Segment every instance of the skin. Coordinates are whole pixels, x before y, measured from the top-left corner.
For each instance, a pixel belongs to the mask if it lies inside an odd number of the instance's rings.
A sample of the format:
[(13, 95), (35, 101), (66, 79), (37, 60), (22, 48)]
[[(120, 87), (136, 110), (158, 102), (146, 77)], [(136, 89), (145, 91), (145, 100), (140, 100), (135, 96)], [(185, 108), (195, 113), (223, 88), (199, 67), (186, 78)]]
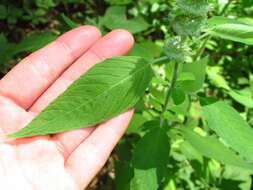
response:
[(53, 100), (60, 94), (76, 79), (93, 65), (109, 57), (125, 55), (131, 48), (134, 42), (132, 35), (124, 30), (115, 30), (102, 37), (100, 31), (96, 28), (92, 26), (82, 26), (65, 33), (56, 40), (43, 48), (33, 53), (24, 59), (0, 80), (0, 185), (1, 189), (9, 190), (18, 190), (22, 189), (29, 190), (80, 190), (85, 188), (104, 165), (114, 147), (121, 137), (126, 129), (133, 113), (132, 109), (108, 121), (93, 127), (75, 130), (57, 134), (16, 139), (6, 139), (5, 134), (12, 133), (23, 127), (37, 115)]

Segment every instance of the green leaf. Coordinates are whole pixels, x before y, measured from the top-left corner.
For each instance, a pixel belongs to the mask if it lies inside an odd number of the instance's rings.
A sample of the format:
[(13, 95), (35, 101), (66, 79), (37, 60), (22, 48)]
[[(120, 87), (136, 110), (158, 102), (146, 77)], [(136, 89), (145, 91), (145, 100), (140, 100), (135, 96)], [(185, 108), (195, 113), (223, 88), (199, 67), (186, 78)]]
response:
[(252, 25), (248, 25), (244, 23), (233, 19), (217, 17), (215, 17), (209, 20), (209, 27), (208, 31), (211, 35), (223, 38), (223, 39), (232, 40), (232, 41), (244, 43), (249, 45), (253, 45), (253, 27)]
[(132, 163), (134, 168), (134, 188), (132, 189), (139, 190), (154, 190), (158, 188), (162, 180), (165, 176), (165, 171), (169, 158), (169, 154), (170, 148), (169, 139), (167, 135), (165, 130), (161, 128), (155, 128), (146, 134), (138, 143), (134, 151), (133, 155), (133, 159)]
[[(229, 165), (225, 166), (225, 169), (223, 174), (223, 178), (226, 179), (241, 181), (242, 183), (240, 185), (240, 190), (247, 190), (251, 189), (252, 183), (251, 174), (252, 176), (252, 171), (250, 171), (246, 169), (241, 168)], [(228, 189), (226, 188), (220, 188), (223, 189)], [(228, 188), (229, 190), (231, 189), (229, 188)]]
[(224, 178), (224, 180), (223, 178), (218, 186), (219, 189), (223, 189), (236, 190), (241, 190), (240, 183), (241, 185), (244, 181), (239, 180), (235, 180), (227, 179)]
[(136, 113), (137, 114), (134, 114), (130, 123), (126, 132), (128, 134), (134, 133), (138, 133), (140, 131), (140, 127), (148, 120), (140, 114)]
[(229, 94), (233, 99), (246, 107), (251, 108), (253, 108), (253, 98), (250, 88), (245, 88), (241, 90), (231, 90), (230, 89)]
[(184, 128), (181, 130), (185, 138), (198, 152), (204, 156), (214, 159), (223, 163), (223, 164), (227, 164), (245, 168), (247, 169), (251, 169), (253, 172), (253, 165), (250, 164), (245, 161), (234, 152), (220, 142), (220, 141), (213, 137), (207, 136), (206, 137), (202, 136), (187, 128)]
[(191, 63), (187, 63), (183, 65), (183, 67), (182, 71), (184, 72), (188, 72), (192, 73), (195, 78), (195, 80), (190, 80), (180, 81), (176, 84), (185, 92), (196, 92), (200, 89), (201, 89), (204, 83), (205, 79), (206, 70), (206, 66), (208, 61), (208, 57), (205, 57), (197, 61)]
[(213, 97), (204, 97), (199, 95), (199, 101), (201, 105), (201, 106), (205, 106), (206, 105), (212, 104), (218, 101), (219, 100)]
[(19, 43), (16, 46), (14, 50), (13, 49), (14, 54), (27, 51), (31, 52), (37, 50), (41, 48), (50, 42), (56, 39), (58, 37), (50, 32), (35, 32), (37, 33), (32, 33), (32, 34), (28, 36)]
[(6, 19), (7, 15), (7, 10), (6, 6), (0, 5), (0, 19)]
[(9, 43), (6, 38), (1, 32), (0, 34), (0, 53), (1, 51), (0, 56), (0, 69), (3, 69), (4, 67), (4, 63), (8, 60), (13, 56), (12, 52), (12, 48), (16, 46), (12, 43)]
[(65, 15), (63, 14), (61, 14), (61, 18), (63, 23), (71, 29), (75, 28), (79, 26), (81, 26), (75, 22)]
[(126, 139), (122, 138), (118, 143), (114, 150), (114, 151), (118, 158), (122, 161), (127, 161), (125, 162), (131, 161), (132, 157), (132, 146), (130, 142)]
[(181, 72), (177, 79), (177, 81), (192, 81), (196, 80), (195, 75), (191, 72)]
[(56, 5), (53, 0), (37, 0), (35, 1), (37, 6), (43, 8), (48, 9), (48, 8), (56, 6)]
[[(133, 177), (134, 174), (133, 169), (130, 165), (131, 164), (127, 162), (115, 161), (115, 181), (116, 189), (119, 190), (130, 190), (130, 186), (131, 184), (129, 183)], [(125, 175), (122, 175), (123, 174)]]
[(155, 100), (161, 104), (163, 104), (165, 101), (165, 92), (163, 90), (159, 89), (155, 88), (157, 87), (151, 86), (149, 87), (149, 91), (152, 96)]
[(133, 0), (104, 0), (107, 2), (114, 5), (123, 5), (131, 3)]
[(180, 151), (185, 155), (187, 159), (192, 160), (196, 160), (200, 162), (203, 162), (203, 159), (199, 151), (195, 150), (197, 149), (195, 148), (187, 141), (182, 141), (184, 142), (180, 143)]
[(253, 135), (253, 130), (247, 123), (240, 115), (237, 111), (223, 102), (221, 101), (220, 101), (203, 107), (203, 110), (205, 118), (209, 127), (215, 131), (228, 145), (250, 161), (252, 162), (253, 160), (253, 143), (252, 139)]
[(243, 18), (238, 18), (238, 21), (248, 25), (252, 25), (253, 27), (253, 19), (249, 17), (241, 17)]
[(0, 52), (4, 52), (0, 54), (0, 67), (3, 67), (4, 63), (13, 57), (15, 54), (23, 52), (29, 52), (37, 50), (41, 48), (50, 42), (56, 39), (57, 36), (49, 32), (37, 32), (28, 36), (19, 43), (18, 44), (10, 43), (7, 40), (3, 34), (0, 34)]
[(92, 126), (109, 119), (125, 111), (136, 104), (140, 97), (142, 96), (150, 81), (152, 76), (152, 71), (149, 63), (145, 59), (138, 57), (132, 57), (114, 57), (97, 64), (93, 67), (76, 81), (61, 95), (45, 109), (29, 124), (24, 128), (15, 133), (7, 136), (12, 137), (21, 137), (55, 133)]
[(154, 58), (159, 56), (161, 54), (162, 50), (159, 46), (152, 42), (147, 40), (140, 43), (135, 43), (134, 47), (131, 50), (128, 54), (128, 55), (133, 56), (140, 56), (150, 60)]
[(170, 108), (168, 109), (178, 114), (188, 115), (189, 113), (188, 108), (190, 104), (190, 100), (188, 96), (186, 96), (184, 100), (181, 104), (177, 105), (176, 105), (172, 103), (170, 103), (168, 107)]
[(226, 80), (222, 74), (222, 67), (218, 66), (210, 66), (212, 67), (207, 67), (207, 72), (208, 78), (209, 78), (211, 83), (215, 85), (215, 86), (219, 88), (223, 88), (227, 90), (230, 90), (230, 88), (227, 81)]
[(173, 101), (175, 105), (178, 105), (184, 102), (185, 98), (185, 94), (181, 89), (177, 88), (173, 88), (172, 90), (172, 94), (171, 94)]
[(147, 22), (144, 19), (140, 18), (140, 17), (127, 20), (126, 13), (125, 15), (126, 9), (126, 7), (122, 6), (114, 6), (108, 8), (101, 22), (104, 25), (108, 28), (112, 30), (117, 29), (125, 29), (132, 33), (137, 33), (146, 30), (149, 26)]
[(208, 21), (208, 27), (214, 27), (218, 25), (225, 24), (242, 24), (244, 23), (238, 20), (233, 19), (220, 16), (213, 16), (215, 17), (211, 17)]

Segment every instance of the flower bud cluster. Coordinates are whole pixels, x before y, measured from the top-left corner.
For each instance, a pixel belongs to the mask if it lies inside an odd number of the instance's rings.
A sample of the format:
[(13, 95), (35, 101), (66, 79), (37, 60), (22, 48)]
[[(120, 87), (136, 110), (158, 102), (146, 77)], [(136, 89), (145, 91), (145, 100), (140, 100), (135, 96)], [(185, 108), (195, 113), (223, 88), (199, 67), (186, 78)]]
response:
[(187, 36), (196, 36), (200, 34), (203, 28), (206, 24), (207, 18), (207, 13), (209, 9), (208, 3), (207, 0), (177, 0), (177, 7), (176, 7), (178, 14), (174, 15), (173, 14), (172, 26), (174, 30), (178, 35)]
[(184, 45), (184, 44), (181, 37), (179, 36), (175, 36), (170, 38), (169, 38), (165, 40), (164, 49), (164, 53), (165, 51), (166, 56), (172, 60), (179, 62), (184, 62), (189, 54), (189, 48), (185, 46)]
[(209, 5), (207, 0), (176, 0), (177, 5), (170, 17), (172, 24), (173, 29), (177, 35), (166, 40), (164, 46), (164, 52), (169, 59), (179, 62), (186, 62), (190, 56), (190, 48), (186, 48), (184, 40), (187, 36), (198, 36), (201, 32), (207, 21), (207, 14), (209, 9)]

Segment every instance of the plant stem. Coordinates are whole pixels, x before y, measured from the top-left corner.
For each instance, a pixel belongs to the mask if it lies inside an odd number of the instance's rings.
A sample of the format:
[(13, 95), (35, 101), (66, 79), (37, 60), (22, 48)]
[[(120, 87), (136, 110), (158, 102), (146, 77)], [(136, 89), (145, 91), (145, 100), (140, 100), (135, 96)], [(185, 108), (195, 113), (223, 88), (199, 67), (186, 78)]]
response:
[(209, 39), (210, 41), (211, 37), (212, 36), (208, 36), (204, 41), (199, 49), (194, 57), (194, 60), (198, 60), (199, 56), (200, 58), (203, 53), (205, 49), (206, 45)]
[(151, 65), (152, 64), (164, 61), (170, 59), (166, 56), (162, 56), (162, 57), (157, 58), (151, 61)]
[(172, 90), (174, 88), (177, 78), (178, 71), (179, 67), (179, 62), (175, 62), (173, 73), (173, 74), (170, 85), (169, 85), (166, 95), (165, 102), (162, 112), (160, 116), (160, 127), (163, 127), (164, 121), (163, 115), (166, 111), (168, 107), (169, 102)]

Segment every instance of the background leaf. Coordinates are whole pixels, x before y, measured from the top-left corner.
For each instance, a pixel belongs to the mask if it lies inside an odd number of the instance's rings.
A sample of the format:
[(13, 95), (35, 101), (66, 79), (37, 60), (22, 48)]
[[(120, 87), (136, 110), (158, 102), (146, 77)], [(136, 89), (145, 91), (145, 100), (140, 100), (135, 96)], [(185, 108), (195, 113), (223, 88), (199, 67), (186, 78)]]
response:
[(250, 88), (243, 88), (245, 89), (237, 90), (231, 90), (230, 89), (229, 94), (232, 98), (246, 107), (251, 108), (253, 108), (253, 94), (251, 92)]
[(173, 88), (172, 90), (172, 94), (171, 94), (173, 101), (175, 105), (178, 105), (184, 102), (185, 98), (185, 94), (182, 90), (177, 88)]
[(68, 28), (68, 29), (72, 29), (81, 26), (79, 24), (75, 22), (65, 15), (63, 14), (62, 13), (60, 17), (62, 20), (62, 24), (66, 25)]
[(203, 107), (203, 110), (205, 118), (209, 127), (215, 131), (228, 145), (250, 161), (252, 162), (253, 160), (253, 143), (252, 139), (253, 135), (253, 130), (241, 116), (234, 109), (223, 102), (219, 101), (212, 104), (207, 105)]
[(56, 39), (57, 37), (56, 35), (51, 33), (52, 32), (37, 32), (29, 35), (25, 38), (19, 43), (17, 44), (13, 43), (9, 43), (3, 34), (0, 34), (0, 53), (1, 51), (0, 58), (0, 67), (7, 61), (12, 57), (17, 54), (23, 52), (31, 52), (37, 50), (41, 48), (50, 42)]
[(134, 151), (133, 156), (133, 161), (132, 161), (134, 169), (134, 190), (153, 190), (157, 189), (163, 178), (165, 174), (165, 167), (168, 162), (169, 158), (169, 139), (164, 129), (160, 128), (155, 128), (145, 135), (138, 143)]
[(219, 88), (223, 88), (227, 90), (230, 90), (230, 88), (228, 84), (228, 83), (225, 78), (222, 74), (221, 67), (217, 66), (213, 66), (211, 67), (207, 67), (207, 74), (209, 79), (212, 84)]
[(209, 28), (208, 32), (212, 35), (223, 38), (224, 39), (230, 40), (243, 43), (250, 45), (253, 45), (253, 27), (252, 25), (248, 25), (244, 23), (233, 19), (217, 17), (214, 17), (209, 20)]
[(205, 136), (201, 136), (195, 132), (189, 129), (185, 128), (181, 130), (186, 140), (201, 154), (207, 157), (212, 158), (223, 163), (245, 168), (253, 171), (253, 165), (250, 164), (245, 161), (241, 158), (234, 152), (224, 145), (218, 140), (214, 137)]
[(18, 44), (17, 44), (13, 50), (13, 52), (14, 54), (22, 52), (29, 51), (29, 52), (37, 50), (41, 48), (50, 42), (56, 39), (58, 37), (50, 32), (35, 32), (37, 33), (33, 33), (28, 36)]
[(0, 68), (3, 69), (4, 67), (4, 63), (12, 57), (14, 55), (11, 53), (11, 49), (12, 49), (14, 44), (12, 43), (8, 43), (8, 42), (5, 36), (1, 33), (0, 34)]
[(106, 12), (104, 17), (103, 17), (101, 22), (108, 28), (112, 30), (115, 29), (125, 29), (134, 34), (135, 33), (137, 33), (147, 29), (149, 25), (148, 24), (144, 19), (140, 18), (140, 17), (127, 20), (125, 13), (126, 11), (126, 7), (122, 6), (115, 6), (113, 7), (109, 7)]
[(116, 161), (115, 164), (115, 173), (116, 177), (115, 181), (116, 189), (119, 190), (130, 190), (130, 186), (131, 184), (129, 183), (133, 177), (134, 174), (133, 169), (128, 162)]
[(133, 133), (137, 133), (139, 132), (142, 125), (147, 121), (141, 114), (135, 113), (133, 116), (131, 121), (127, 129), (126, 133), (129, 134)]
[(204, 83), (206, 71), (205, 72), (207, 61), (208, 63), (208, 57), (205, 57), (198, 61), (193, 62), (191, 63), (187, 63), (183, 65), (182, 72), (185, 72), (192, 73), (195, 78), (195, 80), (189, 80), (179, 81), (178, 84), (181, 89), (186, 92), (195, 92), (202, 88), (203, 83)]

